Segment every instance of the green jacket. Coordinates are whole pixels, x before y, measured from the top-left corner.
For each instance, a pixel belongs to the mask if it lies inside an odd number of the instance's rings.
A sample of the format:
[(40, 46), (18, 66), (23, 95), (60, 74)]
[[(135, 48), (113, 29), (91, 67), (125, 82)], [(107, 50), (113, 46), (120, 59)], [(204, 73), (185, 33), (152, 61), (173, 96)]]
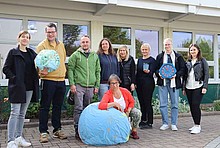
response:
[(68, 75), (69, 83), (70, 85), (74, 85), (78, 84), (84, 87), (92, 87), (99, 88), (100, 82), (100, 70), (101, 72), (100, 64), (98, 56), (95, 52), (90, 52), (88, 58), (87, 58), (85, 53), (84, 52), (80, 47), (78, 50), (73, 53), (70, 57), (68, 61)]

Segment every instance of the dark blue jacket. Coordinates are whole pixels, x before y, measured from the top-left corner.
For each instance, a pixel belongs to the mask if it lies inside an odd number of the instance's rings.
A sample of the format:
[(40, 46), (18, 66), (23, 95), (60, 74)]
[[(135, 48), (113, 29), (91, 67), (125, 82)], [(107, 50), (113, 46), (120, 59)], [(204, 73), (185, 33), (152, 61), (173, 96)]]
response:
[(102, 53), (104, 54), (100, 54), (97, 56), (99, 56), (101, 71), (100, 78), (101, 76), (100, 83), (107, 83), (108, 79), (111, 74), (115, 74), (119, 76), (120, 76), (120, 69), (117, 58), (115, 55), (113, 55), (107, 54), (109, 55)]

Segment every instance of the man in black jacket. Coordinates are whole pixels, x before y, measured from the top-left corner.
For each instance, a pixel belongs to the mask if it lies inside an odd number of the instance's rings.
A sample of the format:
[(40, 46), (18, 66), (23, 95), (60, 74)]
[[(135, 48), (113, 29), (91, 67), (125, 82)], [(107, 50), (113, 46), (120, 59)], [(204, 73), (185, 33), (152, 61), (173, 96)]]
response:
[[(160, 130), (165, 130), (169, 128), (168, 109), (168, 94), (171, 101), (171, 128), (173, 131), (177, 131), (179, 129), (177, 128), (178, 110), (179, 88), (182, 88), (182, 84), (181, 79), (185, 72), (185, 63), (183, 57), (179, 54), (172, 50), (172, 39), (168, 38), (164, 39), (164, 44), (165, 50), (157, 56), (156, 60), (157, 62), (157, 69), (156, 74), (158, 78), (157, 81), (158, 89), (159, 93), (160, 107), (160, 111), (162, 116), (162, 120), (163, 124), (160, 128)], [(165, 63), (171, 63), (176, 69), (176, 74), (171, 78), (162, 78), (161, 74), (159, 72), (160, 67)]]

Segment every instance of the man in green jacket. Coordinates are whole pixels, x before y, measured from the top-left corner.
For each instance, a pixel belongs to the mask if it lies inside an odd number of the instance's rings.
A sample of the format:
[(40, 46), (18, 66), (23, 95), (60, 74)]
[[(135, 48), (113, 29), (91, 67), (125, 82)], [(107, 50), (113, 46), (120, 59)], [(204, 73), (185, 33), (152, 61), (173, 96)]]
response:
[(91, 101), (94, 94), (98, 93), (98, 89), (100, 84), (100, 71), (101, 71), (99, 59), (97, 54), (93, 51), (91, 51), (90, 46), (90, 40), (89, 36), (86, 35), (81, 37), (80, 43), (81, 47), (71, 55), (68, 61), (68, 77), (70, 85), (70, 89), (73, 94), (74, 92), (74, 103), (75, 101), (74, 110), (74, 116), (73, 114), (74, 120), (75, 136), (78, 140), (80, 138), (78, 132), (78, 123), (80, 115), (84, 108), (89, 105)]

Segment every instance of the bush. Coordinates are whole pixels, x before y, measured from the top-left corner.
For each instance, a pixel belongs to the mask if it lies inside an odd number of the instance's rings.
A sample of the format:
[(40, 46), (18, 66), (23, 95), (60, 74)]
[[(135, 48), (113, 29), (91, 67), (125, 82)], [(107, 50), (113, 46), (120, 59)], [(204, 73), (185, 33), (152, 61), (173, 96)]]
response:
[[(179, 113), (188, 113), (190, 110), (189, 106), (187, 102), (188, 101), (186, 101), (180, 97), (179, 98), (179, 102), (178, 107)], [(159, 98), (153, 98), (152, 101), (153, 111), (154, 115), (156, 115), (160, 114), (160, 105)], [(170, 114), (171, 111), (171, 106), (170, 99), (168, 99), (168, 110)], [(156, 97), (158, 97), (158, 94), (156, 94)]]
[(220, 111), (220, 100), (216, 100), (213, 102), (214, 110), (216, 111)]

